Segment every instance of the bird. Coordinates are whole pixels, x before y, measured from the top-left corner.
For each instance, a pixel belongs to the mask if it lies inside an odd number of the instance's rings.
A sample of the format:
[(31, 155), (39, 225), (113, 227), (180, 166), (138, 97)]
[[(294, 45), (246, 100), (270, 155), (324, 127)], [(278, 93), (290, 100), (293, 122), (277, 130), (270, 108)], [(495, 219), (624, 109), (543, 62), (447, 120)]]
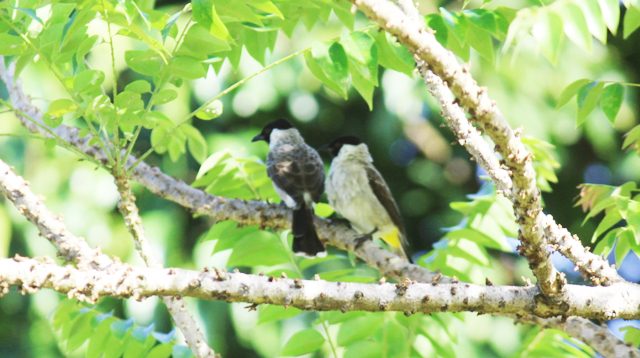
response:
[(267, 155), (267, 173), (273, 183), (275, 189), (285, 205), (292, 209), (292, 224), (293, 242), (292, 249), (295, 253), (310, 256), (322, 256), (325, 252), (325, 247), (318, 237), (314, 223), (314, 203), (319, 201), (324, 191), (324, 182), (325, 178), (323, 161), (317, 151), (310, 146), (306, 144), (299, 131), (289, 122), (285, 119), (278, 119), (267, 124), (257, 136), (253, 137), (252, 142), (265, 141), (269, 144), (269, 151)]
[(380, 238), (390, 246), (393, 251), (411, 261), (408, 251), (408, 245), (405, 228), (398, 207), (388, 186), (380, 173), (375, 167), (367, 145), (362, 140), (355, 136), (341, 136), (323, 147), (333, 156), (325, 185), (329, 203), (339, 215), (345, 218), (358, 233), (363, 234), (358, 240), (361, 245), (362, 240), (374, 237)]

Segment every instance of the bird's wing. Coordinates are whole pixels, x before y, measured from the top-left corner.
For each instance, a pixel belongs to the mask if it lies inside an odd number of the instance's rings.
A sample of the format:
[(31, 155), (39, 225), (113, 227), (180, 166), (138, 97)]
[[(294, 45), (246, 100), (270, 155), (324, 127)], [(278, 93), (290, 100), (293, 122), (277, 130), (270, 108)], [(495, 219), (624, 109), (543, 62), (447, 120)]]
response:
[(324, 174), (321, 160), (315, 151), (309, 147), (293, 146), (283, 146), (283, 148), (276, 148), (268, 154), (267, 163), (267, 169), (268, 175), (279, 189), (286, 193), (298, 204), (303, 200), (303, 192), (309, 192), (312, 196), (313, 201), (317, 201), (323, 190), (324, 180)]
[[(401, 234), (403, 242), (405, 239), (405, 228), (397, 205), (389, 188), (380, 173), (373, 167), (368, 164), (365, 168), (370, 188), (382, 205), (396, 227), (397, 227)], [(406, 246), (406, 241), (402, 243)]]

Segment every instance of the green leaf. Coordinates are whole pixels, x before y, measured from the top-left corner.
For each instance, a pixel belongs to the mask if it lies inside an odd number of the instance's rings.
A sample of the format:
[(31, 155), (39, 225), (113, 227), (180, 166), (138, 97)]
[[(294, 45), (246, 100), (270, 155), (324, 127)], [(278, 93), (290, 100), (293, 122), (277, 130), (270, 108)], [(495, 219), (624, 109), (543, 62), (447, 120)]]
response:
[(376, 43), (378, 50), (378, 60), (380, 64), (386, 68), (394, 70), (412, 76), (415, 67), (415, 63), (412, 55), (405, 47), (401, 45), (390, 35), (385, 31), (379, 31), (376, 35)]
[(132, 82), (125, 86), (125, 91), (128, 91), (142, 94), (143, 93), (147, 93), (151, 92), (151, 88), (150, 83), (144, 80), (137, 80)]
[(620, 222), (622, 218), (617, 210), (610, 210), (604, 217), (597, 227), (593, 234), (592, 239), (593, 243), (598, 237), (616, 224)]
[(482, 30), (491, 34), (495, 33), (497, 30), (496, 18), (493, 12), (483, 9), (463, 10), (463, 14), (469, 22)]
[[(389, 357), (410, 357), (411, 344), (396, 344), (396, 342), (409, 342), (413, 337), (409, 337), (409, 331), (407, 327), (401, 324), (396, 320), (387, 320), (383, 328), (384, 332), (382, 334), (383, 343), (387, 348)], [(447, 357), (454, 357), (456, 353), (453, 353), (453, 346), (451, 350), (453, 354)], [(412, 317), (408, 321), (417, 319), (417, 317)]]
[(297, 356), (313, 352), (321, 348), (325, 340), (323, 336), (316, 330), (311, 328), (296, 332), (288, 341), (283, 348), (281, 355), (286, 356)]
[(94, 70), (84, 70), (76, 75), (73, 80), (73, 85), (74, 91), (81, 93), (93, 94), (100, 91), (100, 87), (104, 81), (105, 76), (102, 71)]
[(70, 353), (74, 351), (81, 346), (84, 342), (88, 340), (92, 332), (91, 327), (91, 322), (95, 316), (95, 312), (89, 310), (89, 311), (80, 313), (80, 317), (76, 318), (70, 330), (67, 344), (67, 348)]
[(329, 204), (320, 202), (316, 204), (314, 208), (315, 214), (315, 215), (326, 218), (333, 214), (335, 212), (334, 210)]
[(0, 55), (7, 56), (19, 55), (23, 53), (26, 49), (26, 45), (20, 37), (12, 35), (5, 33), (0, 33)]
[(289, 262), (289, 252), (285, 251), (284, 247), (278, 236), (272, 233), (260, 231), (239, 240), (235, 245), (230, 256), (227, 264), (230, 266), (244, 266), (267, 265), (277, 265)]
[(577, 94), (579, 90), (588, 84), (591, 83), (591, 79), (580, 79), (575, 81), (570, 84), (563, 90), (558, 99), (556, 104), (556, 108), (559, 108), (563, 106)]
[(217, 11), (213, 0), (194, 0), (192, 2), (194, 19), (200, 24), (206, 28), (208, 28), (210, 33), (214, 36), (222, 40), (226, 41), (230, 39), (230, 35), (228, 30), (224, 23), (220, 18)]
[(294, 307), (286, 307), (266, 304), (262, 305), (258, 308), (258, 324), (268, 323), (266, 322), (280, 321), (297, 316), (303, 312), (301, 310)]
[(583, 124), (586, 118), (593, 110), (597, 104), (604, 87), (604, 82), (594, 81), (588, 85), (581, 88), (578, 93), (577, 101), (578, 105), (577, 122), (578, 126)]
[(331, 3), (332, 9), (337, 18), (349, 29), (352, 30), (355, 22), (355, 17), (353, 13), (351, 13), (351, 3), (344, 1), (332, 1)]
[(172, 75), (186, 79), (191, 80), (197, 79), (205, 76), (207, 72), (207, 67), (201, 61), (191, 57), (183, 56), (177, 56), (172, 59), (169, 65), (169, 70)]
[(62, 98), (64, 99), (59, 99), (55, 100), (50, 104), (46, 114), (56, 118), (61, 117), (68, 113), (76, 111), (78, 107), (75, 102), (70, 99)]
[(619, 230), (615, 229), (607, 233), (597, 244), (594, 249), (594, 254), (601, 255), (607, 257), (613, 249), (616, 241), (616, 236)]
[(364, 338), (372, 335), (376, 331), (377, 331), (384, 322), (384, 316), (380, 314), (368, 314), (368, 315), (343, 322), (341, 325), (338, 333), (337, 340), (338, 345), (345, 346)]
[(622, 148), (625, 149), (635, 143), (636, 143), (640, 142), (640, 125), (635, 126), (635, 127), (625, 134), (625, 139), (623, 143)]
[(268, 15), (272, 15), (280, 19), (284, 19), (284, 15), (276, 5), (272, 1), (268, 0), (253, 0), (248, 3), (249, 5)]
[(195, 115), (198, 119), (205, 120), (211, 120), (216, 118), (220, 116), (223, 112), (223, 103), (219, 100), (215, 100), (209, 104), (205, 107), (197, 111)]
[(463, 14), (457, 14), (449, 12), (446, 8), (441, 7), (439, 9), (442, 17), (449, 30), (449, 34), (451, 34), (461, 43), (466, 43), (467, 39), (469, 24), (466, 18)]
[(562, 48), (564, 37), (562, 32), (563, 26), (562, 18), (556, 13), (551, 11), (545, 11), (542, 15), (539, 25), (532, 30), (532, 35), (536, 38), (538, 45), (539, 45), (544, 56), (553, 64), (557, 63), (559, 53)]
[(616, 35), (618, 27), (620, 15), (620, 5), (619, 0), (598, 0), (599, 5), (602, 13), (603, 18), (610, 32), (614, 35)]
[(15, 7), (13, 8), (24, 13), (37, 22), (43, 25), (44, 24), (42, 20), (37, 15), (35, 10), (34, 9), (18, 7)]
[(151, 50), (130, 50), (125, 52), (125, 61), (132, 70), (141, 74), (151, 76), (158, 75), (163, 68), (164, 62), (161, 56), (157, 53)]
[(86, 357), (89, 358), (97, 358), (101, 356), (103, 352), (104, 347), (111, 333), (111, 329), (110, 327), (113, 322), (116, 319), (112, 317), (106, 317), (99, 322), (92, 332), (88, 347), (87, 346)]
[(195, 24), (189, 28), (185, 37), (176, 54), (178, 56), (187, 56), (202, 60), (207, 59), (211, 54), (216, 54), (230, 50), (231, 48), (228, 42), (212, 35), (206, 28), (199, 24)]
[(451, 344), (447, 334), (446, 330), (442, 329), (439, 325), (429, 322), (432, 324), (424, 324), (420, 326), (420, 329), (424, 335), (431, 343), (438, 356), (445, 357), (455, 356), (455, 352)]
[(616, 242), (615, 251), (614, 250), (616, 266), (620, 267), (623, 261), (626, 257), (630, 250), (631, 250), (632, 244), (635, 240), (632, 230), (628, 228), (623, 228), (625, 229), (620, 230), (618, 238)]
[(310, 51), (305, 52), (305, 60), (310, 71), (329, 88), (344, 98), (347, 99), (347, 91), (349, 84), (348, 59), (345, 51), (340, 43), (335, 42), (328, 46), (325, 44), (315, 44)]
[(581, 8), (587, 22), (588, 27), (591, 34), (599, 41), (603, 44), (606, 44), (607, 38), (607, 29), (603, 15), (599, 6), (595, 1), (579, 1), (575, 3)]
[(468, 29), (467, 40), (470, 46), (478, 52), (480, 56), (490, 63), (494, 63), (494, 52), (493, 41), (490, 33), (475, 25), (471, 24)]
[(202, 163), (207, 157), (208, 151), (207, 146), (207, 142), (203, 136), (197, 129), (192, 126), (188, 124), (183, 124), (180, 129), (186, 134), (187, 140), (187, 145), (190, 153), (191, 153), (198, 163)]
[(133, 92), (125, 90), (117, 94), (114, 103), (115, 107), (121, 110), (132, 110), (130, 111), (142, 110), (144, 107), (144, 102), (142, 101), (140, 93)]
[(634, 346), (639, 346), (640, 344), (640, 329), (636, 327), (632, 326), (627, 326), (620, 328), (620, 332), (624, 332), (624, 340), (628, 343)]
[(624, 92), (624, 88), (620, 83), (616, 83), (605, 86), (603, 90), (602, 95), (600, 99), (600, 107), (607, 117), (612, 124), (614, 123), (623, 101)]
[(163, 89), (157, 93), (153, 100), (154, 105), (155, 104), (162, 104), (167, 103), (174, 100), (177, 96), (177, 92), (175, 90), (171, 89)]
[(378, 85), (378, 63), (377, 48), (375, 45), (375, 40), (369, 34), (362, 32), (353, 32), (346, 36), (341, 37), (341, 42), (347, 54), (349, 62), (349, 68), (353, 85), (365, 100), (371, 111), (373, 106), (372, 100), (374, 87)]
[[(384, 350), (382, 343), (374, 341), (367, 340), (363, 340), (350, 345), (346, 349), (344, 355), (345, 358), (379, 358)], [(389, 355), (390, 358), (395, 356)]]
[[(445, 23), (442, 16), (438, 14), (434, 13), (433, 14), (429, 14), (425, 17), (425, 21), (427, 26), (435, 31), (435, 36), (439, 43), (445, 46), (447, 45), (448, 33), (447, 25)], [(380, 33), (385, 33), (384, 31)]]
[(147, 355), (146, 358), (170, 358), (173, 350), (173, 345), (169, 343), (164, 343), (154, 347)]
[(640, 27), (640, 8), (633, 7), (628, 7), (624, 17), (623, 24), (623, 38), (626, 39), (636, 30)]
[(556, 10), (563, 19), (564, 25), (564, 31), (568, 38), (573, 42), (584, 50), (591, 52), (592, 40), (587, 21), (581, 8), (576, 3), (568, 2), (563, 4), (563, 6)]

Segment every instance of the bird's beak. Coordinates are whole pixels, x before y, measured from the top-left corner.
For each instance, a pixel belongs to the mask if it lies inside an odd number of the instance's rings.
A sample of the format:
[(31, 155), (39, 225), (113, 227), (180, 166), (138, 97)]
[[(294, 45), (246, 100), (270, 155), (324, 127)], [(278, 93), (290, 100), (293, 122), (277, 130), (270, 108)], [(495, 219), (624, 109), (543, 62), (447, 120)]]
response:
[(252, 142), (261, 141), (261, 140), (265, 140), (265, 138), (263, 134), (261, 133), (252, 138)]

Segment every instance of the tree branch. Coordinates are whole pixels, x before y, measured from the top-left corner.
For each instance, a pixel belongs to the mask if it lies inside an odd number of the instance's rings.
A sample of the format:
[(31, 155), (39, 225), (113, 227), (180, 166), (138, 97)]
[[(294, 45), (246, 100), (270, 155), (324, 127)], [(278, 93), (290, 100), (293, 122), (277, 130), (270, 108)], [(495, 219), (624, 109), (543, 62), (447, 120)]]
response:
[(21, 285), (25, 294), (41, 288), (50, 288), (76, 299), (94, 301), (103, 296), (141, 298), (155, 296), (171, 296), (190, 297), (256, 304), (272, 304), (316, 311), (340, 310), (345, 311), (392, 311), (409, 313), (460, 312), (467, 311), (485, 314), (515, 315), (532, 314), (545, 317), (574, 315), (596, 319), (611, 319), (615, 318), (640, 319), (640, 312), (636, 309), (640, 303), (640, 286), (623, 282), (608, 286), (589, 287), (580, 285), (567, 285), (565, 289), (569, 298), (564, 306), (548, 305), (538, 297), (540, 292), (538, 287), (496, 286), (485, 286), (463, 283), (442, 283), (438, 284), (418, 283), (408, 280), (396, 284), (388, 283), (372, 284), (277, 278), (216, 270), (191, 271), (182, 269), (136, 268), (125, 264), (113, 265), (106, 270), (80, 270), (70, 266), (63, 267), (33, 259), (17, 258), (0, 260), (0, 278), (6, 289), (7, 285)]
[(38, 228), (40, 235), (50, 241), (66, 261), (76, 262), (79, 268), (105, 269), (114, 264), (113, 260), (99, 251), (90, 247), (83, 238), (77, 237), (67, 230), (62, 220), (49, 211), (41, 200), (30, 190), (26, 181), (21, 177), (15, 174), (11, 168), (4, 162), (0, 160), (0, 190), (14, 205), (20, 214), (26, 218)]
[[(461, 144), (490, 176), (496, 185), (498, 191), (512, 200), (512, 182), (508, 172), (502, 168), (494, 153), (478, 131), (468, 120), (464, 111), (458, 104), (453, 94), (447, 85), (442, 79), (429, 70), (429, 66), (416, 55), (414, 55), (418, 69), (430, 92), (440, 103), (443, 117)], [(593, 254), (584, 248), (577, 237), (573, 236), (566, 230), (558, 226), (550, 215), (542, 217), (546, 238), (562, 253), (574, 262), (581, 273), (595, 284), (600, 284), (604, 277), (609, 283), (623, 280), (612, 267), (601, 257)], [(583, 318), (577, 317), (571, 317), (566, 320), (562, 319), (545, 319), (533, 316), (529, 322), (545, 327), (552, 326), (566, 331), (571, 335), (589, 344), (607, 357), (625, 356), (636, 356), (640, 354), (635, 348), (630, 347), (613, 335), (608, 329), (604, 329)], [(426, 25), (413, 0), (397, 0), (399, 7), (422, 32), (427, 31)], [(597, 335), (593, 334), (594, 326), (600, 329)], [(571, 325), (565, 324), (571, 321)]]
[[(278, 205), (257, 201), (249, 201), (213, 196), (191, 186), (162, 172), (159, 168), (150, 166), (144, 162), (137, 163), (137, 158), (129, 155), (128, 166), (136, 164), (131, 176), (153, 193), (193, 211), (195, 214), (208, 216), (217, 221), (232, 220), (242, 225), (258, 225), (275, 229), (286, 229), (290, 227), (290, 211)], [(341, 249), (351, 251), (368, 264), (379, 269), (383, 275), (399, 279), (407, 277), (424, 282), (429, 282), (435, 279), (448, 280), (417, 265), (411, 264), (404, 258), (383, 249), (370, 240), (359, 243), (355, 240), (361, 236), (346, 225), (315, 217), (315, 222), (319, 237), (331, 245)], [(4, 60), (0, 56), (0, 77), (7, 86), (12, 103), (20, 111), (16, 114), (26, 128), (47, 137), (51, 135), (42, 121), (42, 114), (31, 102), (13, 75), (13, 69), (4, 67)], [(90, 144), (91, 136), (81, 137), (77, 128), (61, 125), (51, 130), (56, 136), (96, 161), (106, 164), (107, 158), (101, 149)]]
[[(151, 248), (148, 241), (145, 236), (142, 221), (136, 204), (136, 200), (127, 177), (123, 170), (116, 168), (114, 174), (116, 186), (120, 196), (118, 207), (124, 218), (125, 223), (134, 240), (136, 248), (138, 252), (147, 266), (153, 268), (162, 268), (161, 262), (153, 256)], [(181, 297), (161, 297), (175, 323), (183, 334), (186, 342), (196, 357), (215, 357), (216, 355), (212, 348), (208, 345), (206, 339), (194, 317), (187, 310), (184, 301)]]
[(536, 316), (526, 316), (515, 318), (520, 322), (537, 325), (543, 328), (553, 328), (562, 330), (566, 332), (570, 335), (588, 343), (593, 348), (605, 357), (610, 358), (626, 357), (635, 358), (640, 357), (640, 352), (637, 348), (623, 342), (613, 335), (606, 325), (598, 324), (579, 317), (557, 318), (544, 319)]
[[(62, 221), (48, 210), (42, 201), (30, 190), (26, 181), (15, 173), (6, 163), (0, 160), (0, 190), (14, 205), (18, 211), (37, 227), (41, 235), (53, 244), (67, 261), (76, 262), (79, 268), (94, 270), (109, 270), (121, 265), (99, 251), (90, 247), (83, 238), (78, 237), (69, 232)], [(183, 302), (179, 299), (167, 297), (164, 301), (176, 323), (183, 333), (185, 339), (195, 355), (199, 357), (214, 357), (215, 354), (208, 345), (194, 318), (187, 312)]]
[[(356, 6), (384, 29), (392, 34), (421, 60), (428, 64), (429, 68), (449, 86), (463, 108), (467, 109), (475, 121), (489, 136), (496, 145), (496, 150), (501, 154), (512, 179), (511, 197), (514, 204), (514, 210), (520, 226), (521, 252), (527, 259), (544, 292), (552, 296), (560, 294), (564, 279), (555, 270), (551, 264), (544, 240), (545, 229), (550, 218), (542, 212), (540, 195), (535, 183), (535, 174), (531, 161), (531, 157), (519, 138), (519, 134), (511, 129), (496, 105), (489, 97), (485, 88), (480, 88), (470, 74), (467, 67), (458, 64), (455, 55), (440, 45), (435, 38), (432, 30), (421, 31), (421, 25), (404, 15), (400, 9), (393, 4), (386, 1), (372, 0), (352, 0)], [(608, 285), (621, 279), (605, 261), (592, 255), (583, 247), (576, 245), (575, 240), (568, 240), (569, 234), (546, 239), (551, 243), (558, 245), (562, 252), (574, 260), (580, 269), (587, 274), (597, 273), (594, 282)], [(597, 272), (596, 268), (605, 267), (601, 272)], [(561, 247), (566, 244), (570, 249)], [(551, 227), (560, 227), (556, 224)]]
[(355, 5), (382, 28), (395, 36), (415, 55), (427, 64), (432, 71), (447, 83), (460, 103), (484, 129), (494, 142), (499, 153), (503, 155), (505, 164), (511, 172), (514, 210), (519, 225), (520, 253), (525, 256), (544, 294), (551, 296), (559, 295), (565, 282), (563, 275), (557, 272), (553, 266), (543, 236), (543, 232), (537, 224), (538, 216), (542, 211), (540, 194), (536, 186), (535, 173), (531, 160), (531, 156), (517, 136), (504, 119), (494, 102), (489, 97), (485, 88), (480, 88), (470, 75), (468, 69), (459, 64), (454, 54), (440, 45), (431, 31), (422, 31), (419, 25), (392, 3), (385, 0), (351, 0)]
[[(469, 122), (463, 110), (456, 102), (455, 98), (445, 83), (441, 79), (428, 69), (424, 62), (418, 64), (418, 68), (430, 92), (440, 103), (443, 117), (459, 141), (493, 180), (498, 190), (508, 198), (513, 200), (511, 189), (512, 183), (507, 171), (502, 168), (497, 158), (476, 128)], [(571, 235), (568, 231), (557, 224), (551, 215), (542, 214), (538, 224), (544, 231), (544, 235), (549, 244), (573, 262), (585, 278), (589, 279), (595, 284), (609, 284), (623, 280), (616, 271), (602, 256), (596, 255), (585, 249), (576, 235)]]

